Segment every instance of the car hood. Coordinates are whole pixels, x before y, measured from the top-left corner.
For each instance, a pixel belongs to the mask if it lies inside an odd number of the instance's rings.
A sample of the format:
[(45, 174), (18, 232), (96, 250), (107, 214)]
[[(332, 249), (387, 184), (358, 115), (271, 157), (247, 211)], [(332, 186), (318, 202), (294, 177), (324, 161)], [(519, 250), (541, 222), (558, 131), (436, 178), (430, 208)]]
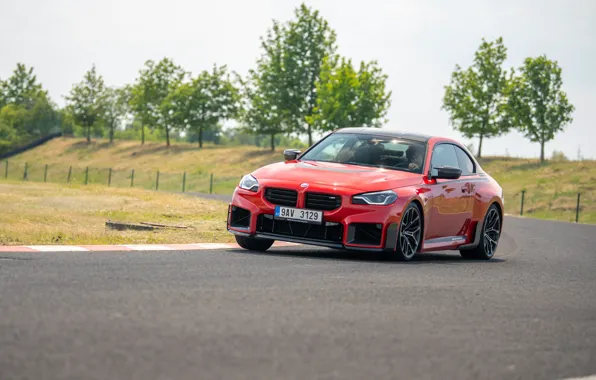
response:
[(298, 162), (280, 162), (263, 167), (253, 172), (253, 176), (259, 180), (273, 180), (280, 182), (308, 183), (312, 185), (317, 185), (346, 188), (365, 191), (385, 190), (418, 184), (422, 181), (420, 174), (396, 170), (318, 161), (300, 161)]

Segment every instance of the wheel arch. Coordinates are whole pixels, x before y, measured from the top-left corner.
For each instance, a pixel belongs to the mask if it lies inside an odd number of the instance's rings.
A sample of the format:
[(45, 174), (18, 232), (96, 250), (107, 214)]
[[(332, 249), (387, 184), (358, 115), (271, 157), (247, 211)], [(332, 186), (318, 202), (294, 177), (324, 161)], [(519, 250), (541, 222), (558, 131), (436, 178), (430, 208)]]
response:
[(486, 216), (486, 214), (492, 205), (496, 205), (499, 216), (501, 220), (501, 229), (503, 228), (504, 216), (504, 207), (500, 200), (501, 199), (497, 197), (492, 199), (487, 208), (485, 214)]
[(497, 206), (497, 209), (500, 215), (501, 219), (503, 218), (503, 211), (502, 207), (499, 202), (493, 201), (489, 207), (490, 209), (490, 206), (495, 205)]
[(404, 202), (402, 207), (397, 213), (399, 216), (399, 221), (390, 224), (387, 230), (385, 238), (385, 242), (384, 246), (386, 252), (395, 252), (397, 245), (398, 232), (402, 221), (403, 214), (408, 207), (412, 204), (416, 206), (419, 212), (422, 219), (421, 222), (421, 241), (419, 246), (418, 251), (420, 251), (424, 237), (425, 226), (424, 225), (425, 222), (424, 211), (421, 200), (413, 196), (408, 199)]

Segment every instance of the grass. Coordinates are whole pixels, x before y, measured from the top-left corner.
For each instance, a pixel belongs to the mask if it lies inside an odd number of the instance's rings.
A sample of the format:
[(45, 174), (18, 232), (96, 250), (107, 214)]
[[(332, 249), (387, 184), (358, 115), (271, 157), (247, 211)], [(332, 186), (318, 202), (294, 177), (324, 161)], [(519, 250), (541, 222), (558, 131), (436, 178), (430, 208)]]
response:
[(236, 146), (222, 147), (210, 144), (206, 144), (203, 149), (199, 149), (196, 144), (177, 143), (168, 149), (163, 142), (147, 142), (143, 146), (137, 141), (116, 140), (112, 146), (105, 140), (93, 141), (91, 145), (87, 144), (84, 139), (68, 138), (59, 138), (51, 141), (37, 148), (18, 155), (10, 160), (23, 164), (27, 162), (31, 165), (41, 166), (45, 164), (83, 167), (87, 166), (97, 168), (127, 171), (134, 168), (138, 171), (188, 172), (188, 174), (200, 174), (207, 175), (211, 173), (216, 173), (220, 176), (236, 176), (240, 173), (246, 173), (265, 164), (283, 160), (281, 149), (273, 153), (267, 148), (257, 148), (253, 146)]
[[(27, 182), (3, 181), (0, 185), (0, 245), (47, 244), (110, 244), (228, 242), (232, 240), (232, 236), (226, 231), (225, 222), (227, 207), (225, 203), (183, 195), (137, 189), (121, 189), (96, 186), (50, 184)], [(172, 225), (185, 225), (193, 228), (179, 230), (169, 229), (150, 231), (121, 231), (107, 230), (104, 223), (109, 220), (131, 222), (151, 222)]]
[[(82, 184), (87, 176), (87, 183), (107, 185), (111, 168), (111, 183), (113, 187), (129, 187), (133, 179), (135, 188), (155, 189), (159, 170), (159, 189), (174, 192), (183, 191), (183, 173), (186, 172), (185, 191), (208, 192), (230, 194), (242, 175), (264, 165), (282, 160), (282, 147), (273, 153), (266, 148), (247, 146), (221, 147), (207, 144), (202, 150), (195, 145), (178, 143), (167, 149), (162, 142), (151, 142), (141, 146), (138, 141), (117, 141), (112, 145), (101, 139), (89, 145), (82, 139), (61, 138), (9, 159), (9, 179), (22, 179), (26, 162), (29, 181), (44, 181), (45, 164), (49, 165), (46, 181), (66, 183), (70, 166), (72, 165), (71, 183)], [(519, 214), (522, 190), (526, 190), (525, 197), (524, 215), (539, 218), (574, 221), (577, 193), (581, 192), (580, 222), (596, 224), (596, 161), (559, 161), (540, 164), (538, 160), (502, 157), (492, 157), (481, 159), (482, 168), (496, 178), (505, 190), (507, 213)], [(0, 179), (4, 178), (4, 168), (0, 165)], [(214, 174), (213, 183), (210, 183), (210, 174)], [(85, 173), (85, 167), (89, 167), (89, 173)], [(132, 178), (132, 168), (136, 172)]]
[[(177, 144), (168, 148), (161, 142), (149, 142), (141, 146), (138, 141), (126, 141), (118, 140), (112, 145), (102, 140), (95, 141), (88, 145), (83, 139), (61, 138), (51, 141), (37, 148), (11, 158), (8, 165), (8, 179), (22, 179), (27, 165), (27, 175), (30, 180), (43, 181), (45, 176), (47, 181), (66, 183), (70, 175), (70, 182), (84, 184), (86, 179), (89, 184), (101, 184), (122, 187), (130, 187), (132, 182), (134, 187), (172, 191), (182, 191), (184, 172), (186, 176), (184, 187), (185, 191), (200, 192), (228, 193), (235, 187), (242, 175), (266, 164), (283, 160), (281, 151), (273, 152), (265, 148), (257, 148), (249, 146), (221, 147), (207, 145), (202, 149), (190, 144)], [(0, 166), (0, 179), (3, 175), (5, 167)], [(159, 171), (159, 185), (157, 181), (157, 171)], [(47, 175), (44, 165), (48, 165)], [(210, 174), (214, 175), (212, 184)]]
[(596, 161), (551, 161), (541, 164), (539, 160), (512, 158), (494, 157), (481, 160), (481, 166), (502, 185), (505, 193), (505, 207), (507, 213), (519, 215), (520, 211), (522, 190), (525, 190), (524, 203), (524, 215), (537, 218), (567, 221), (575, 221), (577, 194), (581, 192), (580, 205), (580, 222), (596, 224)]

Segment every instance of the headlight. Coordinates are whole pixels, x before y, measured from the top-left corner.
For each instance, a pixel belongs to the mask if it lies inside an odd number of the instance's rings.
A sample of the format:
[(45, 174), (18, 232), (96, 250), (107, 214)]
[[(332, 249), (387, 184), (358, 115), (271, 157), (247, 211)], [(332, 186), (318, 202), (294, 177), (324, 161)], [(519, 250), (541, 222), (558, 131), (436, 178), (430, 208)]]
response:
[(240, 188), (251, 191), (255, 192), (259, 191), (258, 190), (259, 185), (257, 180), (251, 175), (245, 175), (241, 180), (239, 186)]
[(383, 191), (367, 193), (356, 195), (352, 197), (352, 203), (355, 204), (380, 205), (387, 205), (391, 204), (395, 202), (397, 198), (397, 194), (390, 190), (386, 190), (388, 191)]

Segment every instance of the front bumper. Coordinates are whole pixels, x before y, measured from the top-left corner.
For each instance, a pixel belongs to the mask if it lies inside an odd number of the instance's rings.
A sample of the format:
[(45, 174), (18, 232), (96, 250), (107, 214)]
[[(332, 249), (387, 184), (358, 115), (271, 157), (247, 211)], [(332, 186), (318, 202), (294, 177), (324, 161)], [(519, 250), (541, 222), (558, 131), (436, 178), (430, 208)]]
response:
[[(379, 206), (357, 205), (351, 204), (351, 195), (342, 195), (342, 204), (338, 209), (331, 211), (323, 211), (324, 219), (324, 225), (309, 226), (303, 223), (274, 220), (273, 217), (275, 205), (267, 201), (263, 196), (263, 188), (256, 193), (237, 188), (234, 194), (228, 210), (227, 230), (237, 235), (290, 242), (341, 249), (376, 252), (389, 251), (394, 251), (396, 246), (398, 226), (405, 200), (399, 199), (393, 204), (388, 206)], [(318, 191), (332, 193), (327, 189), (318, 189)], [(341, 194), (345, 192), (334, 192)]]

